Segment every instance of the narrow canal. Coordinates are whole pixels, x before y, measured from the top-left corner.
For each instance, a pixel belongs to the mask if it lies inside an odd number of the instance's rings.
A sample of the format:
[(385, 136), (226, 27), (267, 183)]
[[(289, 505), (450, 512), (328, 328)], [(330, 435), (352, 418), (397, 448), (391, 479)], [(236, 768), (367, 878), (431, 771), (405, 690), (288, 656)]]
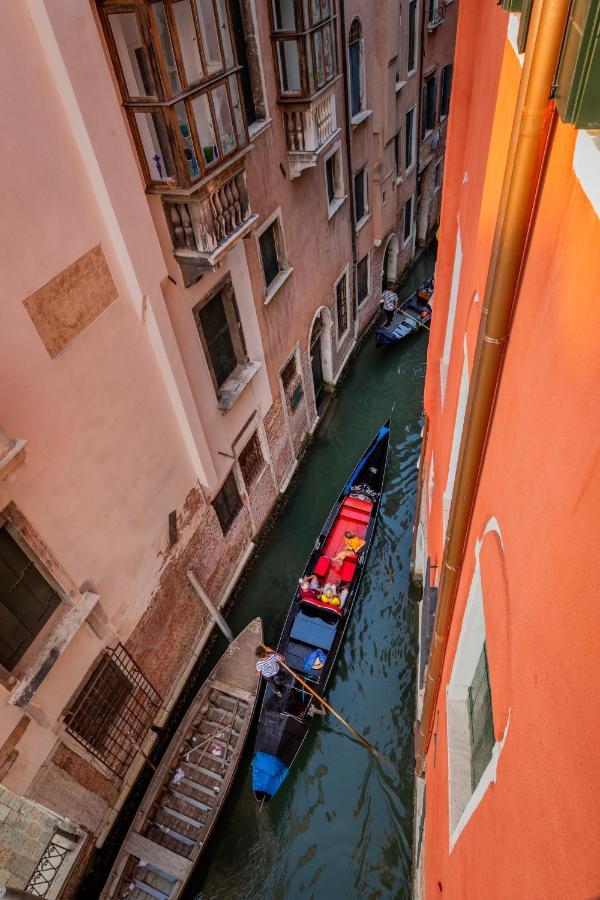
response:
[[(354, 360), (316, 436), (273, 533), (264, 544), (229, 618), (235, 633), (257, 614), (262, 617), (267, 641), (276, 644), (296, 582), (319, 529), (357, 458), (386, 417), (392, 415), (392, 437), (380, 520), (350, 626), (327, 695), (331, 704), (398, 766), (399, 777), (377, 763), (331, 718), (316, 724), (282, 790), (260, 813), (251, 791), (250, 774), (253, 733), (245, 751), (236, 782), (209, 845), (186, 892), (184, 900), (235, 900), (259, 896), (268, 900), (327, 897), (345, 898), (409, 898), (412, 852), (412, 779), (411, 758), (417, 625), (415, 596), (409, 597), (409, 562), (420, 442), (422, 400), (427, 340), (423, 332), (395, 346), (377, 349), (371, 334)], [(406, 296), (433, 271), (433, 256), (423, 255), (399, 295)], [(213, 664), (225, 645), (220, 640), (211, 655)]]

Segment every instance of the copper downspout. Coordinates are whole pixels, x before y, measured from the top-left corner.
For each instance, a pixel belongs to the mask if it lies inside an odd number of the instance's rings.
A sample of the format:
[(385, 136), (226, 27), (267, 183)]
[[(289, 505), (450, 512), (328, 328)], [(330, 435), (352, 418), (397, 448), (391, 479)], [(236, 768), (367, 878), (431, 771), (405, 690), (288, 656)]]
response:
[(495, 245), (497, 250), (488, 274), (474, 370), (463, 431), (458, 471), (453, 494), (442, 565), (441, 583), (422, 711), (416, 742), (416, 774), (423, 776), (426, 756), (432, 732), (448, 638), (462, 565), (464, 550), (505, 350), (537, 190), (544, 163), (544, 149), (554, 106), (549, 99), (558, 61), (570, 0), (535, 0), (531, 26), (539, 22), (537, 34), (530, 33), (524, 71), (530, 70), (523, 105), (516, 108), (513, 129), (518, 131), (513, 158), (507, 160), (502, 192), (506, 199), (504, 214), (498, 221)]

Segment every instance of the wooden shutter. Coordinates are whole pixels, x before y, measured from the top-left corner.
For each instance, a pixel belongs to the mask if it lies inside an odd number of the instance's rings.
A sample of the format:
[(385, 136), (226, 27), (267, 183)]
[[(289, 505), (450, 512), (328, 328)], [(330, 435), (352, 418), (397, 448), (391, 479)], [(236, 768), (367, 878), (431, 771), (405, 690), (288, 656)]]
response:
[(573, 0), (570, 11), (557, 75), (555, 97), (558, 110), (563, 121), (582, 129), (600, 129), (600, 4), (595, 0)]

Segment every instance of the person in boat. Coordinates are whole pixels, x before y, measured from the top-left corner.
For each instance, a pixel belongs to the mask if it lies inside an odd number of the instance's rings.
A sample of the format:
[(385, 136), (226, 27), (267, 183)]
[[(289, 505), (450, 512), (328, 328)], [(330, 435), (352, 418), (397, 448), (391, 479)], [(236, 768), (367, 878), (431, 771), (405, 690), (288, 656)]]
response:
[(281, 689), (286, 683), (286, 677), (285, 673), (281, 668), (280, 663), (284, 658), (280, 653), (269, 653), (261, 646), (257, 646), (256, 651), (256, 669), (258, 676), (262, 675), (266, 681), (271, 682), (273, 685), (275, 695), (280, 697), (284, 695)]
[(356, 556), (365, 545), (366, 542), (348, 529), (344, 534), (344, 541), (345, 545), (343, 549), (336, 554), (333, 558), (333, 562), (343, 562), (346, 558)]
[(321, 601), (335, 607), (339, 607), (341, 604), (340, 598), (335, 594), (335, 588), (331, 585), (327, 585), (324, 590), (320, 597)]
[(385, 327), (389, 327), (395, 312), (399, 306), (399, 302), (397, 294), (395, 292), (388, 290), (384, 290), (382, 297), (382, 306), (385, 317)]
[(305, 599), (317, 599), (321, 592), (320, 585), (317, 577), (314, 574), (311, 578), (305, 577), (299, 579), (301, 597)]

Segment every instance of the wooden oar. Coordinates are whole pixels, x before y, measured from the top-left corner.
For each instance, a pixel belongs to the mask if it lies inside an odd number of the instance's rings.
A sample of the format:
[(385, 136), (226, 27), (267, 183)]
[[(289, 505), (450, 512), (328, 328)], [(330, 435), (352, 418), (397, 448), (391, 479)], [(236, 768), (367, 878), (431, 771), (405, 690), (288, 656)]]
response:
[[(278, 656), (278, 661), (281, 666), (343, 724), (362, 745), (371, 753), (388, 764), (396, 771), (398, 771), (393, 762), (386, 757), (345, 719), (320, 695), (303, 679), (294, 671)], [(260, 643), (261, 648), (266, 652), (270, 654), (277, 654), (277, 652)]]

